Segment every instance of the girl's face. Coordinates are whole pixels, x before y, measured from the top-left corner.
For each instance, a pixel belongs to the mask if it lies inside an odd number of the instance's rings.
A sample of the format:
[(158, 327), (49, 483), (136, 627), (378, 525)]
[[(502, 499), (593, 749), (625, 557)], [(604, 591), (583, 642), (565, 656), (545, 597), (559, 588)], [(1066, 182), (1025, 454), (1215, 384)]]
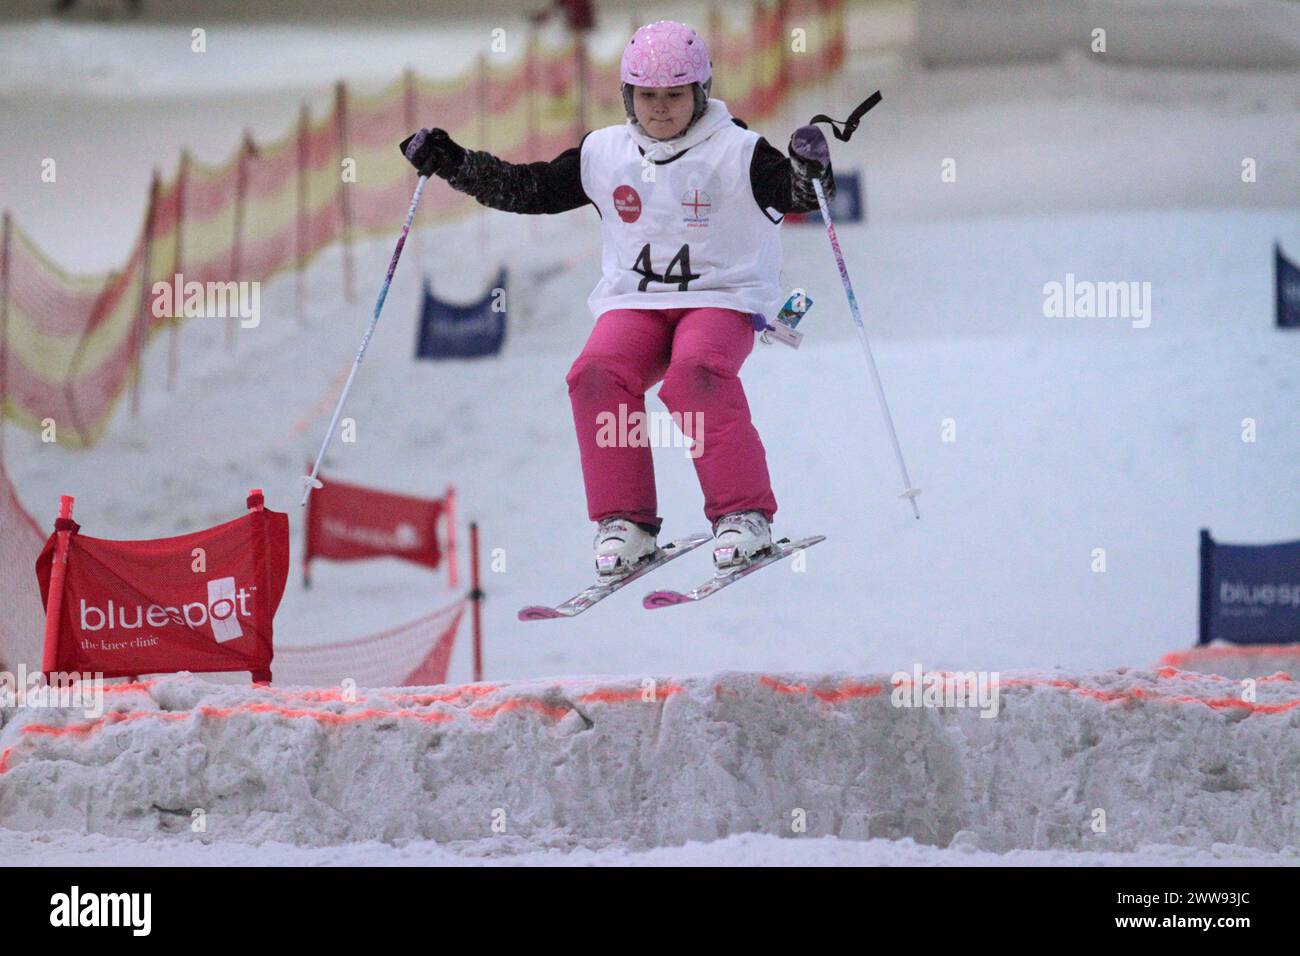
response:
[(694, 111), (694, 97), (690, 84), (668, 88), (635, 87), (633, 95), (633, 106), (637, 121), (648, 134), (657, 139), (669, 139), (680, 135), (689, 123)]

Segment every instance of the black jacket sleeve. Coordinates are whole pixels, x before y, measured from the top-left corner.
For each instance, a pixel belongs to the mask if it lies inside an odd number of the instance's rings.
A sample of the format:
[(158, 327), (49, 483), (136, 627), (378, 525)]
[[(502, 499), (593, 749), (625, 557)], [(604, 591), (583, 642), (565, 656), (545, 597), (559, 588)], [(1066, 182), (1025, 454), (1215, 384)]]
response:
[(556, 214), (578, 208), (591, 202), (582, 187), (580, 168), (581, 143), (548, 162), (512, 164), (483, 151), (466, 150), (463, 162), (445, 178), (454, 189), (472, 196), (486, 207), (523, 214)]
[[(803, 213), (817, 210), (819, 206), (812, 179), (807, 173), (802, 162), (796, 157), (783, 155), (764, 138), (760, 138), (754, 149), (750, 172), (752, 189), (759, 207), (765, 211), (770, 207), (781, 213)], [(834, 171), (829, 163), (821, 178), (823, 189), (828, 200), (835, 195)]]

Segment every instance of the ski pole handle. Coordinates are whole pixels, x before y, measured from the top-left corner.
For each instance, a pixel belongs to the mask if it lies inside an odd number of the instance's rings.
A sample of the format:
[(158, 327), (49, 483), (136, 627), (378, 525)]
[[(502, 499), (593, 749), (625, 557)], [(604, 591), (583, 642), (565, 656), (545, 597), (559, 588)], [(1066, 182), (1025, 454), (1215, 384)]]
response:
[(330, 445), (348, 395), (376, 327), (400, 257), (413, 222), (414, 216), (428, 178), (420, 175), (404, 223), (393, 253), (370, 320), (351, 370), (337, 402), (328, 428), (310, 474), (304, 477), (304, 491), (300, 505), (305, 507), (312, 490), (323, 486), (317, 476), (324, 457)]

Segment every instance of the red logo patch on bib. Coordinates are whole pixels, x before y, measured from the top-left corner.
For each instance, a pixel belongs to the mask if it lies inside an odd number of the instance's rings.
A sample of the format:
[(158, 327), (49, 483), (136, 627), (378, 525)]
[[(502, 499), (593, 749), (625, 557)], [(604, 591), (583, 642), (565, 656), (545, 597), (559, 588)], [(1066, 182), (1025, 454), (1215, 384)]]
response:
[(621, 185), (614, 190), (613, 199), (615, 210), (623, 221), (629, 223), (635, 222), (641, 214), (642, 208), (641, 198), (634, 188), (629, 185)]

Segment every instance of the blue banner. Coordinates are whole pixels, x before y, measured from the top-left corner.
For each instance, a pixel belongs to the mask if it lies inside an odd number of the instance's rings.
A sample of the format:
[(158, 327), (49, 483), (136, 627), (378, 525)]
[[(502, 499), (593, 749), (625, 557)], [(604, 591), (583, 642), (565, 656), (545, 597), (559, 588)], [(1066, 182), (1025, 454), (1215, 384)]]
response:
[(505, 305), (506, 270), (502, 268), (492, 286), (481, 300), (469, 305), (459, 305), (438, 300), (433, 296), (427, 277), (424, 283), (423, 307), (417, 335), (416, 359), (434, 359), (468, 358), (497, 354), (501, 350), (506, 332), (507, 312)]
[[(834, 196), (829, 200), (830, 213), (836, 224), (851, 223), (859, 223), (864, 220), (865, 214), (861, 192), (860, 174), (855, 171), (836, 171), (834, 176), (836, 191)], [(823, 225), (820, 209), (806, 214), (787, 214), (784, 221), (794, 224), (802, 223)]]
[(1199, 645), (1218, 640), (1239, 644), (1283, 644), (1300, 642), (1300, 541), (1266, 545), (1227, 545), (1213, 541), (1209, 531), (1202, 529), (1200, 546), (1201, 578)]
[(1280, 245), (1275, 243), (1276, 320), (1277, 326), (1281, 328), (1300, 328), (1300, 269), (1283, 255)]

